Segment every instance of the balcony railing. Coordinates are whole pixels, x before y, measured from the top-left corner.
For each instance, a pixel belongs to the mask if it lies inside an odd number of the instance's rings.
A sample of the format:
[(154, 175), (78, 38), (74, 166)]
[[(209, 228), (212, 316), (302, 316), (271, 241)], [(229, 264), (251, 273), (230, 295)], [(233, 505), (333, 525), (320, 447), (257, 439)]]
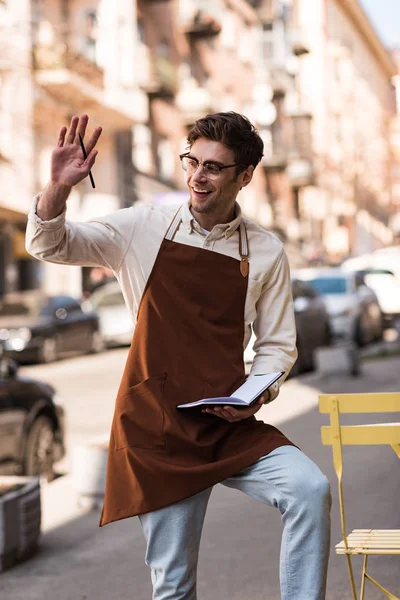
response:
[(64, 43), (56, 43), (50, 46), (37, 44), (33, 47), (33, 62), (35, 71), (70, 71), (84, 79), (88, 83), (102, 89), (103, 85), (104, 74), (102, 69), (87, 57), (70, 49)]

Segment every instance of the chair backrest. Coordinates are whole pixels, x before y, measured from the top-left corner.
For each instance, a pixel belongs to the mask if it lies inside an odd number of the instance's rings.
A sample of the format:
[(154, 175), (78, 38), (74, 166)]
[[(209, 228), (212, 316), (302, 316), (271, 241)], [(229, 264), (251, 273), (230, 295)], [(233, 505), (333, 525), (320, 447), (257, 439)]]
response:
[[(319, 395), (319, 412), (330, 414), (330, 425), (321, 427), (322, 444), (335, 446), (340, 445), (358, 445), (387, 444), (396, 446), (400, 444), (400, 393), (368, 393), (325, 395)], [(340, 425), (340, 414), (351, 413), (399, 413), (399, 423), (385, 423), (344, 426)]]
[[(343, 466), (342, 445), (372, 445), (381, 444), (390, 445), (400, 458), (400, 393), (373, 393), (339, 394), (319, 395), (319, 412), (330, 415), (330, 426), (321, 426), (321, 436), (323, 445), (332, 445), (334, 467), (338, 479), (340, 510), (344, 543), (347, 550), (347, 537), (344, 510), (343, 488), (342, 486)], [(398, 413), (399, 418), (397, 423), (386, 423), (351, 425), (342, 426), (340, 422), (340, 414), (348, 413)]]

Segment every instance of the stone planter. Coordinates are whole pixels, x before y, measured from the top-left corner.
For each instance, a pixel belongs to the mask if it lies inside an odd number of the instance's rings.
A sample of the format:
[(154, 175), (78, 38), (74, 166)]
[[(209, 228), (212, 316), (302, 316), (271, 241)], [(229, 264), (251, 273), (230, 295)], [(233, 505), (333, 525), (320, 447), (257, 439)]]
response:
[(74, 488), (78, 496), (78, 504), (81, 508), (88, 509), (96, 509), (102, 506), (105, 492), (106, 470), (108, 451), (108, 439), (107, 442), (94, 442), (89, 445), (76, 447), (73, 452), (72, 457), (72, 476)]
[(41, 521), (40, 480), (36, 477), (24, 477), (0, 476), (0, 572), (16, 563), (29, 557), (37, 548), (40, 535)]

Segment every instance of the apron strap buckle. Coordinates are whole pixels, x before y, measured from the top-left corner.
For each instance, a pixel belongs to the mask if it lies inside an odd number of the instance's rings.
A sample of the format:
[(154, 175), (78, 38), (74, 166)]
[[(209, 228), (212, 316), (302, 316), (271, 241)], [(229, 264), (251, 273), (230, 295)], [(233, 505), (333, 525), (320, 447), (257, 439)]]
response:
[(243, 277), (247, 277), (249, 273), (249, 263), (248, 258), (247, 256), (243, 256), (241, 257), (240, 266), (240, 270)]

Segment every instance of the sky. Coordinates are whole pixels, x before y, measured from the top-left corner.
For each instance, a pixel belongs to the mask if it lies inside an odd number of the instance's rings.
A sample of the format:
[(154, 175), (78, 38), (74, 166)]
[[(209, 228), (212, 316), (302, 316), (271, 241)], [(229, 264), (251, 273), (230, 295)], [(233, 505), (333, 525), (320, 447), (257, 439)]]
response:
[(359, 0), (360, 3), (369, 17), (380, 38), (387, 47), (400, 47), (400, 0)]

